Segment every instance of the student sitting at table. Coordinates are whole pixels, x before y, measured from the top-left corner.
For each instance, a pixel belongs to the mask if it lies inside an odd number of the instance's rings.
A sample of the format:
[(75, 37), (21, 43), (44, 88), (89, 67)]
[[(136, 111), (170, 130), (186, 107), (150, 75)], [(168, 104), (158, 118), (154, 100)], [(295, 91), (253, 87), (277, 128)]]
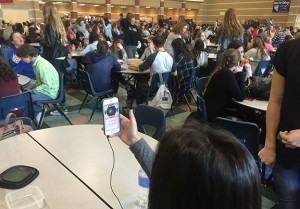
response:
[[(36, 78), (36, 76), (32, 67), (32, 65), (31, 63), (27, 63), (21, 60), (16, 54), (17, 49), (24, 44), (24, 39), (22, 35), (17, 31), (14, 31), (10, 36), (11, 48), (8, 52), (7, 54), (9, 62), (10, 65), (17, 74), (20, 74), (28, 77), (33, 80), (37, 79)], [(36, 48), (35, 50), (39, 55), (39, 52)]]
[(269, 60), (271, 59), (269, 54), (267, 50), (261, 37), (256, 36), (256, 37), (253, 38), (253, 47), (246, 52), (245, 55), (246, 58), (254, 58), (252, 59), (256, 62), (250, 62), (252, 71), (253, 73), (255, 71), (259, 61), (265, 60)]
[[(164, 49), (165, 40), (163, 36), (157, 36), (153, 38), (153, 42), (154, 46), (156, 52), (149, 55), (146, 59), (139, 67), (139, 71), (144, 71), (150, 68), (150, 76), (152, 80), (152, 78), (154, 74), (171, 72), (173, 67), (173, 59)], [(158, 89), (159, 85), (154, 85), (153, 87), (151, 84), (151, 88), (149, 94), (150, 95), (154, 94)], [(164, 82), (167, 76), (163, 75), (164, 79), (163, 78)], [(161, 81), (157, 80), (157, 84)]]
[(121, 59), (125, 60), (129, 59), (126, 57), (128, 57), (126, 51), (123, 46), (123, 41), (120, 39), (115, 39), (113, 42), (112, 46), (110, 47), (110, 51), (112, 55), (116, 57), (116, 59)]
[(4, 62), (2, 58), (0, 58), (0, 97), (2, 97), (6, 96), (20, 93), (18, 85), (18, 78), (16, 73), (11, 69), (9, 65)]
[(204, 99), (206, 103), (207, 114), (209, 122), (212, 122), (216, 117), (221, 116), (228, 116), (228, 112), (226, 111), (226, 107), (229, 107), (233, 97), (237, 101), (243, 101), (245, 97), (245, 90), (244, 75), (242, 69), (239, 65), (241, 56), (240, 52), (236, 49), (227, 49), (222, 57), (221, 64), (218, 66), (208, 82), (204, 95)]
[(16, 55), (21, 58), (24, 62), (32, 64), (34, 71), (36, 75), (35, 87), (30, 90), (36, 119), (36, 122), (39, 123), (42, 115), (42, 108), (36, 103), (37, 101), (46, 100), (56, 99), (58, 94), (59, 88), (59, 75), (57, 71), (51, 63), (39, 55), (38, 54), (33, 47), (27, 44), (24, 44), (17, 49)]
[(155, 52), (155, 47), (153, 43), (153, 40), (154, 36), (150, 36), (147, 40), (146, 43), (147, 41), (147, 47), (144, 51), (141, 57), (141, 61), (142, 59), (143, 61), (151, 54)]
[(142, 138), (137, 129), (137, 124), (132, 110), (129, 110), (129, 119), (120, 114), (121, 132), (118, 134), (120, 138), (130, 149), (146, 173), (150, 178), (151, 183), (150, 187), (148, 209), (155, 209), (159, 208), (168, 209), (189, 209), (193, 208), (204, 209), (261, 209), (261, 188), (259, 171), (255, 161), (245, 146), (230, 133), (222, 130), (204, 126), (194, 121), (189, 121), (179, 128), (170, 131), (163, 135), (161, 139), (155, 154), (144, 139)]
[(121, 71), (121, 67), (117, 60), (112, 54), (108, 52), (109, 47), (107, 42), (105, 41), (99, 41), (97, 45), (97, 50), (95, 51), (89, 52), (82, 58), (81, 62), (86, 66), (86, 70), (89, 74), (95, 90), (97, 92), (107, 91), (113, 87), (114, 93), (117, 93), (117, 87), (113, 86), (112, 79), (112, 72), (114, 72)]

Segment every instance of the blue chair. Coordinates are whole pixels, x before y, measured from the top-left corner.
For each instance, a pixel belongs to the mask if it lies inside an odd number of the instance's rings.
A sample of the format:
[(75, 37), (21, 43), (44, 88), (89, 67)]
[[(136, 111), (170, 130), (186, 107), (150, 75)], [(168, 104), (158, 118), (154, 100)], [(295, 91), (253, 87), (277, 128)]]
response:
[(202, 124), (208, 124), (207, 112), (206, 108), (206, 104), (204, 99), (198, 95), (197, 96), (197, 112), (198, 118)]
[(157, 140), (159, 140), (161, 136), (165, 133), (166, 129), (166, 118), (164, 112), (165, 111), (160, 110), (160, 109), (145, 105), (141, 104), (137, 106), (135, 113), (135, 117), (137, 122), (138, 130), (138, 131), (142, 133), (147, 134), (145, 127), (145, 125), (149, 125), (155, 128), (155, 131), (152, 137), (156, 139)]
[(55, 99), (45, 100), (37, 101), (35, 102), (43, 105), (43, 106), (41, 118), (37, 126), (38, 130), (42, 124), (41, 124), (45, 115), (45, 110), (46, 110), (45, 106), (49, 104), (52, 104), (53, 106), (60, 114), (62, 116), (72, 125), (71, 121), (69, 119), (61, 109), (58, 105), (63, 102), (64, 96), (64, 75), (62, 74), (58, 76), (60, 77), (59, 92), (57, 98)]
[(8, 96), (0, 98), (0, 120), (2, 120), (6, 118), (7, 114), (11, 112), (15, 112), (18, 110), (23, 109), (23, 114), (18, 116), (21, 117), (27, 117), (32, 119), (33, 120), (35, 119), (34, 114), (32, 101), (31, 94), (30, 92), (24, 92), (26, 93), (22, 93)]
[[(261, 167), (259, 157), (258, 159), (259, 145), (260, 131), (258, 126), (254, 123), (241, 121), (237, 121), (225, 118), (219, 117), (218, 117), (214, 120), (213, 125), (217, 126), (232, 133), (236, 138), (240, 140), (243, 145), (245, 145), (257, 163), (258, 166), (261, 171)], [(262, 174), (262, 179), (263, 181), (264, 177)]]
[(205, 88), (210, 77), (211, 76), (206, 76), (208, 77), (203, 77), (198, 79), (197, 84), (197, 92), (199, 96), (203, 98), (204, 96), (204, 94)]
[(197, 103), (197, 102), (194, 96), (193, 95), (192, 91), (191, 91), (195, 83), (197, 70), (198, 69), (194, 68), (191, 71), (189, 81), (183, 94), (185, 101), (188, 106), (190, 110), (191, 111), (192, 111), (188, 100), (187, 97), (187, 96), (189, 93), (192, 97), (195, 103)]
[[(153, 96), (158, 90), (160, 85), (160, 81), (159, 76), (158, 74), (153, 74), (153, 77), (152, 75), (149, 91), (149, 96)], [(167, 87), (168, 85), (170, 74), (170, 72), (164, 72), (166, 73), (162, 73), (162, 77), (163, 81), (166, 85)]]
[(92, 82), (88, 73), (88, 72), (81, 70), (79, 70), (79, 71), (81, 75), (82, 82), (82, 86), (84, 90), (86, 93), (86, 95), (79, 109), (78, 113), (80, 113), (81, 110), (86, 100), (88, 95), (92, 95), (93, 97), (97, 97), (97, 101), (94, 107), (93, 106), (93, 110), (89, 120), (91, 120), (93, 116), (97, 106), (100, 100), (100, 97), (111, 96), (112, 96), (113, 92), (113, 90), (111, 89), (108, 90), (103, 92), (96, 92), (93, 86)]
[(260, 61), (253, 75), (253, 76), (266, 77), (270, 74), (269, 73), (272, 69), (272, 63), (269, 59), (268, 61)]

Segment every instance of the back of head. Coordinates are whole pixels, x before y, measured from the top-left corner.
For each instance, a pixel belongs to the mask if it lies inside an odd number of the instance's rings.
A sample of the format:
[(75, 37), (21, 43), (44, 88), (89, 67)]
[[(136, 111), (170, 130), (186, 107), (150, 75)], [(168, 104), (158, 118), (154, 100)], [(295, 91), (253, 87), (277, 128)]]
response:
[(228, 69), (238, 65), (238, 64), (240, 60), (241, 55), (239, 51), (236, 49), (234, 49), (230, 48), (232, 49), (227, 49), (224, 54), (221, 61), (221, 67), (224, 68)]
[(183, 39), (179, 38), (172, 40), (171, 46), (173, 47), (174, 53), (175, 56), (181, 54), (182, 54), (186, 57), (192, 59), (193, 57), (193, 55), (187, 46), (184, 42)]
[(11, 80), (17, 79), (17, 75), (16, 74), (7, 63), (5, 63), (3, 59), (0, 56), (0, 82), (9, 82)]
[(97, 54), (102, 55), (100, 54), (104, 54), (108, 52), (108, 47), (109, 49), (108, 43), (105, 41), (98, 41), (97, 48)]
[(181, 36), (184, 27), (189, 25), (188, 24), (188, 23), (184, 21), (179, 22), (176, 26), (175, 24), (174, 30), (175, 35), (176, 34), (180, 34)]
[(228, 44), (227, 49), (234, 48), (232, 49), (237, 49), (241, 47), (243, 47), (243, 43), (239, 40), (235, 40), (231, 41), (229, 45)]
[(260, 181), (258, 169), (253, 158), (246, 148), (231, 134), (227, 132), (202, 126), (198, 123), (193, 122), (189, 122), (179, 129), (169, 132), (163, 136), (159, 145), (152, 169), (149, 199), (149, 209), (155, 209), (159, 208), (170, 209), (185, 209), (189, 208), (208, 209), (258, 209), (261, 207), (260, 186)]
[(244, 34), (244, 30), (237, 17), (233, 8), (229, 8), (226, 12), (224, 17), (223, 26), (224, 34), (226, 38), (231, 39), (236, 38)]
[(34, 57), (38, 56), (38, 54), (32, 46), (28, 44), (24, 44), (18, 48), (16, 52), (16, 55), (21, 58)]
[(89, 36), (89, 43), (92, 44), (93, 42), (98, 40), (99, 36), (95, 31), (92, 31)]
[(197, 57), (202, 53), (200, 52), (204, 51), (204, 42), (200, 39), (199, 39), (195, 41), (194, 47), (192, 51), (193, 55), (196, 57)]
[(165, 42), (165, 38), (162, 36), (155, 36), (152, 40), (154, 45), (158, 48), (160, 48), (164, 46)]

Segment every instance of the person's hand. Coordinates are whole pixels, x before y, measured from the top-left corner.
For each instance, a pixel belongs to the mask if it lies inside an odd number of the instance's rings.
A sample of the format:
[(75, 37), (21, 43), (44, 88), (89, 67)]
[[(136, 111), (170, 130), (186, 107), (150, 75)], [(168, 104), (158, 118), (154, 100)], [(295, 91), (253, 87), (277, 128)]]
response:
[(121, 49), (122, 51), (123, 47), (121, 43), (117, 43), (116, 46), (120, 51)]
[(296, 129), (289, 132), (287, 131), (281, 132), (279, 133), (282, 139), (282, 143), (284, 143), (287, 148), (295, 148), (300, 147), (300, 129)]
[(258, 154), (258, 155), (260, 158), (262, 162), (262, 163), (266, 164), (268, 166), (273, 167), (275, 164), (276, 160), (276, 156), (275, 149), (270, 148), (265, 146)]
[(130, 110), (129, 113), (129, 119), (124, 116), (121, 113), (120, 115), (120, 119), (121, 129), (119, 133), (118, 134), (109, 136), (109, 137), (118, 136), (123, 142), (129, 146), (131, 146), (137, 142), (141, 139), (141, 137), (138, 132), (137, 127), (136, 119), (135, 118), (132, 110)]

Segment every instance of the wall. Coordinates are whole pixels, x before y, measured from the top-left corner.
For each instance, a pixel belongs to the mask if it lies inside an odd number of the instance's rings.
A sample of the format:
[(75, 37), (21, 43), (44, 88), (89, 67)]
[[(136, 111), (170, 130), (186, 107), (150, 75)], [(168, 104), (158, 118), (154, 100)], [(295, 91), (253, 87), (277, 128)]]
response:
[(223, 20), (225, 12), (227, 8), (235, 8), (237, 16), (241, 21), (250, 19), (254, 19), (256, 18), (269, 20), (271, 17), (274, 18), (274, 22), (275, 24), (284, 26), (295, 25), (295, 22), (299, 7), (299, 0), (291, 0), (291, 7), (289, 13), (272, 13), (273, 0), (268, 0), (264, 1), (254, 0), (253, 1), (249, 0), (206, 0), (202, 7), (199, 9), (198, 16), (199, 20), (204, 23), (208, 23), (212, 24), (215, 23), (216, 19)]

